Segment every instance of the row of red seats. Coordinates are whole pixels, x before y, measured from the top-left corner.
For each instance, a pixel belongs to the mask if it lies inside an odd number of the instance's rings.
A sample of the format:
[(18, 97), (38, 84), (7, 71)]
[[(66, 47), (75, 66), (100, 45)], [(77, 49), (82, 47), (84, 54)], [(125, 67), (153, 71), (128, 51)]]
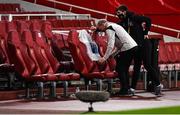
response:
[(57, 73), (60, 71), (58, 71), (62, 66), (52, 54), (50, 46), (45, 42), (46, 38), (46, 37), (50, 37), (49, 34), (51, 32), (44, 32), (49, 28), (48, 23), (44, 22), (42, 25), (44, 31), (43, 32), (37, 27), (36, 23), (31, 23), (30, 28), (31, 26), (31, 32), (30, 30), (27, 23), (23, 21), (19, 21), (15, 22), (1, 22), (2, 28), (5, 30), (1, 31), (1, 47), (6, 54), (7, 63), (14, 64), (15, 70), (27, 83), (32, 82), (60, 81), (78, 80), (80, 79), (80, 75), (76, 73)]
[[(180, 67), (180, 64), (179, 66), (180, 62), (180, 43), (178, 42), (173, 42), (165, 43), (162, 41), (160, 41), (159, 46), (159, 64), (162, 64), (167, 65), (168, 64), (172, 67), (171, 65), (175, 64), (174, 65), (175, 68), (173, 69), (178, 69), (179, 71)], [(168, 66), (164, 66), (166, 67)]]
[[(71, 19), (56, 19), (56, 16), (47, 16), (47, 21), (51, 22), (52, 26), (53, 29), (58, 30), (70, 30), (74, 28), (75, 29), (88, 29), (92, 26), (95, 26), (95, 20), (89, 19), (85, 19), (81, 20), (77, 19), (71, 20), (73, 19), (69, 20)], [(27, 16), (15, 16), (17, 17), (13, 17), (13, 20), (27, 20)], [(43, 18), (43, 16), (33, 16), (29, 18), (32, 20), (37, 20), (41, 21)], [(34, 14), (38, 14), (38, 13), (38, 12), (22, 12), (21, 14), (26, 14), (30, 13)], [(2, 16), (2, 18), (0, 19), (4, 20), (8, 20), (7, 18), (9, 17), (5, 16)], [(53, 12), (45, 12), (46, 13), (51, 14), (55, 12)], [(43, 12), (39, 12), (39, 14), (40, 13), (44, 13)]]
[[(0, 11), (1, 14), (54, 14), (57, 12), (49, 11), (23, 11), (19, 12), (13, 11)], [(26, 17), (28, 16), (23, 16)], [(20, 15), (20, 17), (21, 17), (21, 16)], [(18, 19), (18, 18), (17, 17), (17, 19)], [(25, 18), (24, 17), (24, 19), (25, 19)]]
[(8, 3), (2, 4), (1, 2), (0, 7), (0, 11), (17, 11), (15, 12), (21, 11), (20, 4), (6, 4)]
[[(27, 20), (28, 18), (28, 16), (23, 16), (20, 14), (54, 14), (56, 13), (51, 11), (41, 12), (35, 12), (25, 11), (21, 12), (11, 11), (0, 11), (1, 14), (17, 14), (21, 16), (14, 16), (12, 17), (14, 21), (15, 20)], [(30, 16), (30, 19), (42, 19), (40, 20), (44, 19), (44, 16)], [(6, 16), (2, 15), (1, 18), (1, 20), (8, 20), (9, 18), (9, 16), (5, 15)], [(56, 16), (48, 16), (45, 18), (50, 19), (56, 19)]]
[[(7, 62), (15, 64), (15, 68), (18, 72), (23, 77), (28, 81), (46, 81), (67, 80), (75, 80), (79, 79), (79, 75), (77, 74), (76, 73), (74, 77), (72, 73), (70, 74), (65, 74), (61, 75), (57, 74), (56, 73), (59, 67), (60, 66), (55, 57), (53, 57), (52, 53), (51, 53), (49, 44), (47, 44), (47, 43), (50, 38), (53, 42), (54, 39), (53, 39), (55, 35), (52, 35), (51, 29), (51, 23), (47, 21), (39, 21), (35, 20), (31, 21), (15, 21), (11, 22), (1, 21), (0, 25), (5, 27), (0, 29), (0, 33), (1, 37), (5, 42), (7, 38), (8, 49), (11, 52), (6, 56), (8, 57), (9, 61)], [(91, 80), (95, 78), (100, 79), (111, 79), (117, 77), (117, 73), (112, 69), (110, 68), (111, 64), (107, 64), (107, 65), (102, 67), (97, 64), (96, 63), (91, 61), (87, 56), (86, 52), (84, 52), (83, 58), (82, 62), (87, 64), (83, 67), (86, 71), (86, 72), (82, 74), (80, 70), (76, 69), (79, 73), (81, 73), (83, 77), (89, 79), (87, 80)], [(62, 37), (66, 37), (64, 40), (66, 41), (66, 42), (63, 47), (68, 46), (66, 47), (70, 49), (69, 44), (67, 44), (68, 39), (66, 35), (59, 35)], [(83, 65), (79, 64), (79, 60), (74, 60), (75, 66), (76, 64), (75, 68), (78, 68)], [(60, 47), (59, 49), (63, 48), (62, 47), (58, 42), (57, 43)], [(46, 60), (49, 60), (47, 64)], [(81, 49), (85, 48), (83, 46)], [(77, 36), (74, 38), (77, 39)], [(13, 58), (9, 58), (10, 57), (15, 57)], [(27, 64), (31, 63), (31, 65)], [(93, 65), (91, 64), (89, 63), (93, 63)], [(71, 75), (71, 77), (68, 76)], [(31, 34), (32, 31), (32, 36)], [(6, 51), (6, 46), (5, 49)]]
[(69, 29), (70, 30), (74, 28), (75, 29), (90, 28), (91, 26), (95, 26), (95, 21), (90, 19), (84, 20), (77, 20), (79, 19), (73, 20), (66, 20), (62, 19), (64, 20), (50, 20), (51, 24), (52, 22), (52, 27), (55, 29), (63, 29), (64, 28), (68, 30)]

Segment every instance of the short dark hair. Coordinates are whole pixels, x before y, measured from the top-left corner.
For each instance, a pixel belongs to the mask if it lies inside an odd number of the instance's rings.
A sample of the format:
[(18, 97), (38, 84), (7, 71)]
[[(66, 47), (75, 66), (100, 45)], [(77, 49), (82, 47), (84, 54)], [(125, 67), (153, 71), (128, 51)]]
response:
[(121, 11), (128, 11), (128, 7), (124, 4), (121, 4), (117, 9), (116, 7), (116, 11), (120, 10)]
[(107, 22), (107, 20), (105, 19), (100, 19), (97, 24), (97, 26), (100, 26)]

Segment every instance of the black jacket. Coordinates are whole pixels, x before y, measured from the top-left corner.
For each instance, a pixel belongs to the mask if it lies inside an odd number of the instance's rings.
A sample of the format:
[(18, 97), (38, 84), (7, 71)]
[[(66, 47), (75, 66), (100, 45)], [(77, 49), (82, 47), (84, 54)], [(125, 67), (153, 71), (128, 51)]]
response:
[[(135, 13), (131, 12), (128, 11), (126, 15), (126, 18), (117, 23), (118, 24), (122, 26), (130, 35), (136, 42), (139, 46), (143, 46), (142, 45), (144, 39), (144, 35), (147, 35), (149, 30), (150, 30), (151, 25), (151, 21), (150, 18), (144, 16), (133, 14)], [(146, 27), (144, 31), (142, 27), (142, 22), (146, 22)]]

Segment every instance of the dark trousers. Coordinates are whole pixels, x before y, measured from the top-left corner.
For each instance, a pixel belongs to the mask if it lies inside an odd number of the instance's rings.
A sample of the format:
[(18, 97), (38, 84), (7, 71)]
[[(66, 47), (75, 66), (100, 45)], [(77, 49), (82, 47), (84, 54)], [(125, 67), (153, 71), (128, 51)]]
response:
[(121, 52), (115, 57), (116, 61), (116, 72), (118, 72), (121, 84), (121, 90), (126, 91), (128, 91), (129, 87), (129, 77), (128, 73), (130, 65), (137, 49), (137, 47), (135, 47), (131, 49), (126, 51)]
[(148, 78), (149, 76), (148, 80), (149, 78), (154, 84), (156, 86), (160, 84), (159, 74), (158, 67), (154, 65), (153, 64), (153, 63), (157, 63), (158, 59), (156, 56), (153, 56), (154, 50), (154, 45), (152, 40), (147, 40), (149, 39), (145, 40), (144, 41), (142, 46), (139, 46), (134, 58), (134, 71), (132, 81), (131, 87), (135, 89), (140, 75), (140, 68), (143, 61), (143, 64), (148, 73)]

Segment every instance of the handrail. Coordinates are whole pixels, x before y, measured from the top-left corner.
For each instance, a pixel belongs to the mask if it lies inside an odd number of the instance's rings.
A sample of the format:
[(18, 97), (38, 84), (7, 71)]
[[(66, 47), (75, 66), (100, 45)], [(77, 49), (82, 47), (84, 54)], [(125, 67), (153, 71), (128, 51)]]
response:
[[(109, 13), (96, 10), (88, 8), (86, 8), (84, 7), (71, 4), (62, 2), (55, 0), (45, 0), (47, 1), (55, 3), (60, 4), (67, 6), (69, 6), (72, 10), (72, 6), (73, 7), (84, 10), (90, 11), (96, 13), (105, 15), (106, 18), (108, 16), (113, 17), (117, 17), (114, 15)], [(158, 28), (163, 29), (174, 32), (177, 32), (177, 38), (179, 38), (180, 36), (180, 30), (175, 29), (163, 26), (154, 24), (152, 24), (152, 26)]]
[(91, 15), (89, 14), (0, 14), (0, 22), (3, 15), (4, 16), (8, 16), (8, 21), (12, 21), (14, 16), (15, 18), (16, 16), (21, 17), (27, 17), (27, 20), (30, 20), (30, 17), (37, 16), (42, 16), (45, 21), (47, 18), (47, 16), (56, 16), (60, 18), (60, 19), (64, 19), (62, 18), (68, 16), (66, 17), (71, 17), (69, 16), (76, 18), (74, 19), (79, 19), (80, 16), (85, 16), (88, 18), (86, 19), (91, 19)]
[(155, 27), (167, 30), (175, 32), (180, 33), (180, 30), (175, 29), (167, 27), (154, 24), (151, 25), (154, 27)]

